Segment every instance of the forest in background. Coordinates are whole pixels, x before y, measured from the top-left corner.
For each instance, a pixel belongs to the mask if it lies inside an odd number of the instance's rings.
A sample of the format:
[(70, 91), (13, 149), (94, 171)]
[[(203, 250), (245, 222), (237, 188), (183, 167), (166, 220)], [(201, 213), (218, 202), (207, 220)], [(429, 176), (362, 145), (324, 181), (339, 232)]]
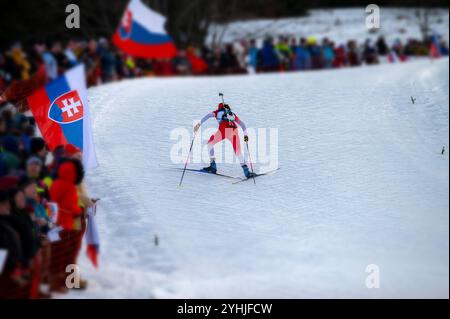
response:
[[(25, 0), (14, 0), (1, 3), (0, 18), (0, 49), (7, 47), (19, 40), (26, 45), (38, 41), (62, 41), (70, 39), (86, 39), (112, 36), (118, 24), (128, 0), (39, 0), (35, 1)], [(183, 47), (190, 43), (202, 45), (211, 23), (224, 23), (239, 19), (276, 18), (306, 15), (309, 9), (318, 8), (366, 6), (361, 1), (351, 0), (332, 1), (328, 0), (305, 1), (299, 0), (142, 0), (148, 5), (168, 18), (166, 27), (178, 46)], [(375, 2), (380, 6), (405, 7), (448, 7), (448, 0), (431, 0), (427, 1), (417, 0), (387, 0)], [(64, 8), (71, 3), (75, 3), (79, 5), (81, 12), (81, 29), (66, 29), (65, 22), (67, 15)]]

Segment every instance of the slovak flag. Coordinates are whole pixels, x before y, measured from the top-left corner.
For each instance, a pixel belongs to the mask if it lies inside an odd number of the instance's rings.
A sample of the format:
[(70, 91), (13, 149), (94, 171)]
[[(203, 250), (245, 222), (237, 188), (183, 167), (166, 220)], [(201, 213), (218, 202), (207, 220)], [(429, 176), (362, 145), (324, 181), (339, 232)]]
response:
[(96, 214), (96, 204), (92, 207), (88, 208), (87, 213), (88, 221), (87, 226), (86, 235), (87, 256), (95, 267), (98, 267), (98, 258), (100, 243), (99, 239), (99, 235), (95, 218)]
[(177, 50), (171, 38), (165, 31), (164, 26), (166, 18), (158, 13), (153, 11), (147, 7), (139, 0), (131, 0), (123, 16), (119, 26), (112, 40), (116, 46), (128, 54), (140, 58), (172, 58), (177, 54)]
[(81, 149), (83, 153), (83, 163), (86, 169), (97, 167), (97, 161), (94, 147), (88, 102), (84, 65), (80, 64), (66, 72), (64, 75), (51, 82), (44, 87), (34, 92), (28, 99), (28, 103), (41, 133), (51, 151), (61, 145), (72, 144)]
[(394, 50), (391, 50), (388, 55), (387, 58), (389, 63), (398, 63), (400, 60), (397, 54)]

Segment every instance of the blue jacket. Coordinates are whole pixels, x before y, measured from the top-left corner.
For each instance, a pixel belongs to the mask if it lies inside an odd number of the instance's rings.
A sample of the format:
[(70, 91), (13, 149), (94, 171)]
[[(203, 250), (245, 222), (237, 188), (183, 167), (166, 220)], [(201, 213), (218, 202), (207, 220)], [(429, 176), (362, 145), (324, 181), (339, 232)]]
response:
[(268, 42), (265, 42), (261, 51), (262, 66), (266, 68), (275, 68), (278, 66), (279, 62), (278, 57), (273, 46), (273, 45)]

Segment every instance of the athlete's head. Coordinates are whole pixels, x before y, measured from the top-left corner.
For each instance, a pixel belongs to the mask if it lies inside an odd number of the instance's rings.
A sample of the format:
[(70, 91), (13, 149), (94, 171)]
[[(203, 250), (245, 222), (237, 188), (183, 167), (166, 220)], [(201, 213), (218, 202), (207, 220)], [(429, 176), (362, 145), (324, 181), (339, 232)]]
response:
[(231, 110), (231, 109), (230, 105), (222, 103), (221, 102), (218, 106), (219, 111), (220, 110), (222, 109), (226, 109)]

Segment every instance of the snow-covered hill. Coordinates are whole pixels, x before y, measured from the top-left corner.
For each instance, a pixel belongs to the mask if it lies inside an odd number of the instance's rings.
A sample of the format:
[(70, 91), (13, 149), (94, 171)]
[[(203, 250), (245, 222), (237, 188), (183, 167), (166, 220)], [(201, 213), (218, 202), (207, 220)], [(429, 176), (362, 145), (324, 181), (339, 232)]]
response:
[[(308, 16), (296, 18), (291, 18), (242, 21), (238, 21), (225, 25), (213, 25), (210, 29), (208, 40), (209, 42), (221, 40), (225, 42), (232, 42), (237, 40), (254, 38), (260, 40), (267, 36), (277, 37), (281, 35), (285, 35), (296, 38), (313, 36), (319, 39), (326, 37), (334, 41), (339, 45), (347, 43), (349, 39), (354, 39), (361, 43), (368, 38), (375, 39), (382, 35), (391, 43), (398, 39), (406, 42), (409, 38), (422, 39), (420, 24), (424, 13), (423, 9), (413, 8), (387, 8), (380, 6), (380, 20), (381, 28), (375, 33), (369, 32), (365, 23), (367, 15), (364, 7), (357, 8), (310, 10)], [(443, 37), (448, 45), (449, 39), (449, 12), (447, 7), (443, 9), (428, 9), (430, 29)]]
[[(410, 63), (318, 72), (201, 78), (139, 79), (91, 89), (89, 93), (95, 138), (100, 167), (88, 175), (88, 182), (92, 194), (101, 198), (98, 216), (102, 244), (99, 270), (94, 270), (83, 255), (81, 259), (82, 273), (91, 281), (87, 293), (71, 293), (68, 297), (135, 297), (140, 298), (191, 297), (336, 297), (387, 298), (410, 297), (449, 297), (449, 157), (440, 153), (443, 144), (448, 148), (449, 128), (449, 59), (436, 61), (424, 60)], [(228, 180), (213, 176), (187, 174), (182, 188), (177, 188), (181, 173), (165, 168), (172, 165), (170, 155), (176, 141), (171, 139), (171, 132), (178, 128), (190, 130), (193, 122), (215, 107), (219, 90), (225, 92), (228, 101), (251, 128), (278, 128), (278, 157), (281, 170), (273, 175), (259, 178), (255, 186), (251, 181), (234, 185)], [(381, 288), (366, 289), (366, 266), (375, 263), (380, 269)], [(239, 165), (225, 164), (220, 169), (235, 175), (241, 174)], [(155, 234), (160, 244), (155, 246)], [(417, 99), (414, 105), (411, 96)]]

